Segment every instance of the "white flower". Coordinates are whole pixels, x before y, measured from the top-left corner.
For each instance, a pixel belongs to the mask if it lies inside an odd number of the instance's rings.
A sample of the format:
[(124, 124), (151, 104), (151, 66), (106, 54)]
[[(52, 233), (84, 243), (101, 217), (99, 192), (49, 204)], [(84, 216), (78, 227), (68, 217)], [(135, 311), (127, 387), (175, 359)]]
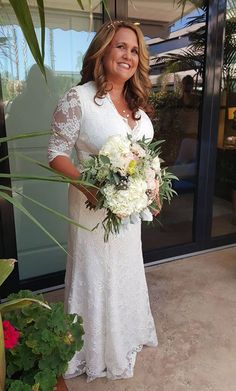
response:
[(160, 160), (158, 156), (156, 156), (153, 160), (151, 164), (151, 168), (153, 168), (157, 174), (159, 174), (161, 169), (160, 166)]
[(99, 155), (103, 155), (107, 156), (110, 160), (113, 169), (119, 169), (123, 172), (125, 173), (131, 160), (133, 159), (133, 155), (130, 150), (130, 147), (131, 143), (127, 137), (116, 135), (118, 136), (113, 136), (109, 137), (107, 141), (104, 145), (99, 152)]
[(146, 181), (142, 180), (144, 179), (130, 177), (129, 183), (129, 187), (125, 190), (117, 190), (114, 185), (109, 185), (105, 186), (103, 190), (106, 198), (107, 207), (115, 214), (123, 218), (130, 215), (134, 213), (139, 213), (148, 206), (148, 198), (146, 193), (147, 187)]
[(155, 190), (156, 186), (155, 179), (155, 174), (156, 176), (154, 169), (153, 169), (149, 167), (145, 171), (145, 176), (147, 185), (147, 189), (150, 190)]
[(137, 143), (134, 143), (132, 144), (130, 149), (133, 154), (140, 158), (142, 158), (146, 156), (146, 153), (144, 149)]

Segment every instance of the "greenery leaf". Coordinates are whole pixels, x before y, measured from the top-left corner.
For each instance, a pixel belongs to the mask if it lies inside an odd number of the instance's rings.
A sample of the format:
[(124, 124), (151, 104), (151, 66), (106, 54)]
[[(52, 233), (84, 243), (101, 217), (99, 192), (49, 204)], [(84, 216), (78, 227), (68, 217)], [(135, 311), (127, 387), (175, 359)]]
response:
[(13, 270), (14, 269), (14, 265), (16, 261), (15, 259), (0, 259), (0, 268), (1, 272), (0, 277), (0, 286), (2, 285), (5, 280), (6, 280)]
[(77, 0), (77, 2), (81, 9), (84, 10), (84, 8), (83, 4), (81, 0)]
[(49, 233), (35, 217), (18, 201), (13, 197), (2, 191), (0, 191), (0, 197), (1, 197), (9, 202), (13, 205), (29, 218), (29, 219), (33, 221), (35, 225), (39, 227), (48, 237), (68, 255), (70, 255), (68, 253), (62, 245), (58, 242), (54, 236)]
[(36, 384), (40, 384), (40, 388), (39, 389), (43, 391), (52, 391), (57, 382), (56, 373), (51, 370), (47, 368), (42, 371), (39, 371), (35, 377), (35, 380)]
[(24, 298), (20, 299), (10, 300), (11, 301), (7, 302), (0, 304), (0, 310), (1, 314), (4, 314), (10, 311), (12, 311), (20, 309), (25, 306), (35, 303), (46, 308), (50, 310), (51, 308), (49, 305), (39, 300), (31, 298)]
[[(15, 190), (14, 191), (14, 192), (29, 200), (33, 203), (37, 205), (51, 213), (59, 217), (65, 221), (74, 225), (78, 227), (79, 228), (84, 229), (88, 231), (92, 231), (91, 230), (81, 225), (74, 220), (59, 212), (55, 210), (50, 208), (36, 200), (22, 193)], [(0, 185), (0, 189), (3, 190), (13, 191), (13, 189), (9, 187), (3, 186)], [(0, 281), (1, 283), (1, 279)]]
[(19, 134), (12, 136), (1, 137), (0, 139), (0, 143), (8, 142), (20, 139), (24, 139), (29, 138), (43, 136), (51, 134), (51, 132), (49, 131), (34, 131), (36, 132), (29, 133), (25, 133)]
[(92, 188), (98, 189), (98, 187), (86, 181), (81, 180), (77, 179), (78, 180), (73, 180), (70, 178), (58, 176), (40, 176), (36, 175), (18, 174), (10, 174), (0, 173), (0, 178), (22, 179), (25, 180), (34, 180), (52, 182), (66, 183), (79, 184), (85, 186), (94, 187)]
[(44, 60), (45, 54), (45, 18), (44, 5), (44, 1), (42, 0), (37, 0), (39, 14), (40, 18), (41, 28), (41, 51), (43, 60)]
[(102, 163), (105, 164), (110, 164), (110, 160), (108, 156), (103, 155), (99, 155), (99, 157)]

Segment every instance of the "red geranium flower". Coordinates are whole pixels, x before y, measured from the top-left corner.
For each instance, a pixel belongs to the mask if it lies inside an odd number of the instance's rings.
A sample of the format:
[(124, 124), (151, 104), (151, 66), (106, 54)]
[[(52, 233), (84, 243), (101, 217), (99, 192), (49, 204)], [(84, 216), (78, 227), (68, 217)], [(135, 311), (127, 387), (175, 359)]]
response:
[(20, 332), (14, 328), (8, 320), (4, 320), (3, 323), (4, 342), (5, 348), (8, 349), (12, 349), (18, 342), (20, 336)]

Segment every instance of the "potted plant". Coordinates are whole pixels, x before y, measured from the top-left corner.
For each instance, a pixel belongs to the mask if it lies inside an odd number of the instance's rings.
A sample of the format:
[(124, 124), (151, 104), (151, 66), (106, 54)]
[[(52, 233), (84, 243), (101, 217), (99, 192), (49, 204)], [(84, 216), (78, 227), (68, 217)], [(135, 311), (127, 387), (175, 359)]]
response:
[[(31, 291), (20, 291), (19, 293), (8, 296), (7, 301), (0, 305), (0, 342), (0, 364), (1, 368), (0, 377), (0, 383), (1, 391), (52, 391), (61, 375), (66, 371), (68, 362), (73, 356), (76, 351), (81, 349), (83, 344), (82, 337), (83, 334), (82, 319), (76, 315), (68, 315), (64, 313), (63, 307), (63, 303), (54, 303), (49, 306), (43, 299), (41, 295), (34, 296)], [(14, 264), (14, 260), (0, 260), (0, 273), (1, 277), (4, 275), (4, 280), (10, 273)], [(3, 268), (9, 271), (3, 273)], [(3, 277), (0, 281), (2, 283)]]

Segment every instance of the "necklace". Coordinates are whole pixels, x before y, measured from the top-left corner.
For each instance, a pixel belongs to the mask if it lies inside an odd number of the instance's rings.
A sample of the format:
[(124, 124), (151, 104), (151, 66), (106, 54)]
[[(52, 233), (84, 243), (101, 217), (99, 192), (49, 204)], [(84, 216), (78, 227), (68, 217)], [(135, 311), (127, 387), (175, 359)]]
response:
[(108, 95), (113, 105), (120, 114), (124, 119), (128, 119), (130, 116), (130, 115), (127, 111), (127, 110), (123, 108), (123, 109), (120, 108), (121, 104), (124, 108), (124, 102), (122, 105), (121, 99), (114, 98), (113, 96), (113, 99), (109, 93)]
[(127, 110), (123, 109), (122, 112), (123, 113), (122, 116), (128, 118), (130, 117), (130, 114), (125, 111)]

